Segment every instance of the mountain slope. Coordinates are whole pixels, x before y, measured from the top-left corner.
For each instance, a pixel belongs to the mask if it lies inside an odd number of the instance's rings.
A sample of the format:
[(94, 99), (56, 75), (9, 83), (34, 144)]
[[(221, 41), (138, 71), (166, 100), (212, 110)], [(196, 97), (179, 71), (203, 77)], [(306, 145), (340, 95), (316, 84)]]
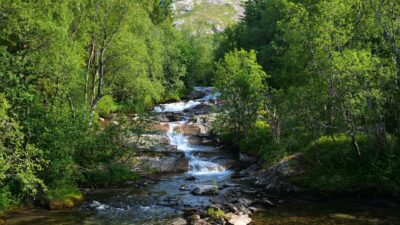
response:
[(172, 9), (174, 20), (174, 25), (179, 29), (183, 29), (195, 34), (211, 34), (222, 31), (231, 24), (237, 22), (240, 17), (242, 16), (244, 11), (243, 4), (245, 0), (176, 0), (172, 5)]

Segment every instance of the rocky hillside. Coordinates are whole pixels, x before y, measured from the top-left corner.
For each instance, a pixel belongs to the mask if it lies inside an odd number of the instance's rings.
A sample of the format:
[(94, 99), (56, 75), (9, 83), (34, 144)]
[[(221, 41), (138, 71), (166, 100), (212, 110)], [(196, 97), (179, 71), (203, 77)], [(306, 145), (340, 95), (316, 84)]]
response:
[(174, 25), (179, 29), (183, 29), (187, 30), (193, 34), (211, 34), (222, 31), (229, 25), (238, 21), (238, 19), (243, 16), (244, 10), (243, 5), (246, 0), (176, 0), (172, 5), (172, 9), (174, 17)]

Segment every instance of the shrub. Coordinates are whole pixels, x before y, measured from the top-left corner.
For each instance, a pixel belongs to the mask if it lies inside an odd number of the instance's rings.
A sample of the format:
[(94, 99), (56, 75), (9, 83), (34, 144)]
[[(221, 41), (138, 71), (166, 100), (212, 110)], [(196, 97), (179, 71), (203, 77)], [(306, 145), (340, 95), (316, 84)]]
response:
[(114, 112), (118, 110), (118, 106), (114, 101), (113, 97), (109, 95), (105, 95), (107, 96), (104, 96), (99, 100), (96, 111), (100, 116), (103, 116)]

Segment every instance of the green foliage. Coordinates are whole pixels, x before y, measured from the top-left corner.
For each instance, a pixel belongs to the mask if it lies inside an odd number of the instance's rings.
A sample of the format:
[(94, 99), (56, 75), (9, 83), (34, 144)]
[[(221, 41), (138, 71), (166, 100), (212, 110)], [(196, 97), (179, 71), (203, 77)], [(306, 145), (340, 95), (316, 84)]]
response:
[(60, 183), (49, 189), (47, 196), (50, 201), (63, 200), (70, 199), (74, 199), (78, 200), (82, 199), (82, 194), (79, 189), (75, 186), (67, 183)]
[(224, 211), (220, 209), (215, 209), (211, 207), (207, 209), (207, 215), (211, 216), (212, 218), (217, 219), (223, 218), (226, 219), (227, 217)]
[(84, 174), (85, 178), (85, 181), (89, 183), (89, 184), (93, 184), (97, 186), (107, 186), (110, 184), (115, 184), (120, 183), (124, 181), (137, 179), (137, 175), (136, 173), (131, 171), (131, 169), (127, 166), (123, 164), (119, 163), (112, 163), (107, 165), (101, 164), (96, 166)]
[(393, 193), (398, 190), (400, 183), (397, 175), (400, 171), (400, 167), (398, 163), (399, 158), (399, 154), (395, 149), (395, 140), (389, 137), (387, 141), (392, 144), (387, 146), (387, 153), (378, 160), (374, 160), (373, 150), (374, 146), (371, 141), (367, 136), (359, 137), (359, 142), (363, 157), (362, 159), (357, 159), (354, 154), (350, 140), (345, 134), (332, 136), (323, 136), (305, 149), (305, 157), (310, 163), (306, 169), (306, 174), (296, 181), (308, 187), (327, 192), (350, 192), (361, 188), (365, 189), (374, 188), (380, 188), (380, 191)]
[(242, 131), (245, 138), (249, 134), (254, 127), (258, 116), (258, 112), (263, 106), (265, 89), (264, 80), (267, 76), (260, 66), (256, 63), (256, 55), (254, 51), (247, 52), (243, 50), (228, 53), (226, 54), (223, 61), (217, 66), (215, 81), (216, 90), (221, 93), (221, 100), (224, 102), (218, 124), (223, 129), (233, 132), (237, 137)]
[[(259, 132), (261, 139), (253, 134), (239, 141), (241, 150), (248, 149), (258, 155), (264, 155), (269, 164), (279, 157), (301, 151), (306, 146), (318, 147), (319, 159), (323, 165), (316, 170), (320, 173), (310, 175), (307, 183), (317, 189), (333, 191), (374, 185), (386, 187), (399, 186), (393, 175), (400, 164), (394, 147), (400, 139), (399, 88), (400, 60), (400, 28), (399, 5), (394, 1), (381, 1), (333, 0), (329, 1), (287, 0), (251, 0), (245, 3), (245, 16), (239, 24), (227, 29), (220, 38), (222, 42), (215, 54), (221, 59), (225, 53), (238, 49), (256, 50), (257, 61), (270, 76), (266, 81), (271, 88), (265, 97), (266, 115), (258, 115), (260, 119), (268, 123), (269, 128), (263, 129), (266, 133)], [(336, 144), (321, 143), (323, 139), (338, 139)], [(242, 131), (238, 136), (245, 136)], [(315, 169), (310, 167), (311, 174)]]
[[(192, 57), (189, 43), (185, 36), (171, 26), (169, 7), (172, 1), (106, 0), (83, 1), (77, 0), (55, 2), (48, 0), (40, 1), (0, 0), (0, 132), (0, 190), (2, 197), (2, 207), (11, 204), (10, 198), (20, 199), (23, 203), (48, 194), (50, 198), (62, 198), (70, 192), (76, 192), (78, 185), (85, 182), (86, 171), (91, 170), (100, 164), (111, 168), (107, 173), (112, 175), (125, 172), (112, 165), (135, 151), (134, 147), (126, 147), (126, 139), (128, 124), (99, 127), (95, 116), (108, 114), (117, 111), (119, 106), (123, 106), (123, 110), (140, 112), (152, 108), (155, 103), (171, 99), (179, 99), (184, 86), (184, 82)], [(122, 175), (117, 180), (128, 179), (129, 175)], [(128, 132), (139, 132), (137, 128)], [(46, 185), (50, 190), (46, 192)]]
[(8, 186), (2, 186), (0, 189), (0, 211), (2, 211), (8, 209), (13, 206), (16, 205), (18, 200), (16, 199), (10, 191)]
[(108, 96), (104, 96), (99, 100), (98, 105), (96, 109), (97, 113), (99, 113), (100, 116), (103, 116), (117, 111), (118, 107), (114, 100), (112, 96), (106, 95)]
[(46, 190), (46, 187), (42, 180), (38, 177), (38, 174), (46, 163), (42, 156), (42, 151), (24, 140), (24, 136), (18, 123), (7, 115), (9, 110), (9, 105), (3, 94), (0, 94), (0, 113), (1, 111), (0, 120), (0, 182), (1, 192), (5, 199), (2, 203), (3, 207), (5, 207), (12, 202), (9, 198), (10, 193), (14, 194), (19, 193), (21, 197), (31, 197), (36, 195), (40, 191)]

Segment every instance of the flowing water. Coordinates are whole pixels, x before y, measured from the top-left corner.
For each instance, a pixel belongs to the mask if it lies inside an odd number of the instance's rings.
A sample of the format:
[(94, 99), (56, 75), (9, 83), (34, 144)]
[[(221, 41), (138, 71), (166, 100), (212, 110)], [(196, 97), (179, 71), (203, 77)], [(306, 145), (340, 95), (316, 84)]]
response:
[[(171, 220), (182, 215), (185, 208), (202, 207), (210, 204), (210, 196), (199, 196), (191, 194), (191, 190), (198, 184), (215, 184), (220, 185), (227, 181), (231, 182), (230, 177), (233, 171), (227, 169), (221, 164), (215, 161), (215, 157), (203, 157), (211, 152), (213, 156), (225, 154), (217, 146), (191, 145), (188, 136), (175, 132), (175, 128), (188, 123), (191, 117), (184, 113), (182, 121), (168, 122), (169, 128), (166, 134), (171, 144), (177, 146), (178, 150), (183, 151), (189, 162), (189, 171), (185, 174), (160, 176), (155, 179), (149, 179), (120, 188), (93, 191), (86, 196), (86, 201), (80, 206), (74, 209), (66, 210), (50, 211), (38, 209), (26, 210), (8, 214), (5, 221), (10, 225), (23, 225), (27, 224), (48, 225), (74, 225), (78, 224), (89, 225), (120, 225), (143, 224), (170, 224)], [(286, 202), (277, 207), (255, 214), (253, 224), (259, 225), (270, 224), (305, 224), (341, 224), (345, 225), (358, 224), (397, 224), (400, 219), (400, 212), (396, 209), (389, 209), (378, 207), (367, 207), (354, 204), (342, 204), (299, 202)], [(206, 93), (205, 97), (195, 100), (159, 105), (154, 108), (154, 113), (181, 113), (185, 110), (207, 102), (213, 102), (218, 98), (218, 94), (213, 93), (211, 88), (196, 87), (194, 90)]]

